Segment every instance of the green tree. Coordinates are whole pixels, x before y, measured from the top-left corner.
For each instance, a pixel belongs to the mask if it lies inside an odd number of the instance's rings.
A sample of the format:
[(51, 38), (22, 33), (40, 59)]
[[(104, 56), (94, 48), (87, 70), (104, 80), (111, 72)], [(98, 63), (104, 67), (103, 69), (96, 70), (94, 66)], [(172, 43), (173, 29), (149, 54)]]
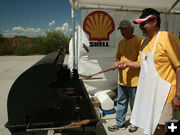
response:
[(45, 54), (56, 50), (59, 49), (64, 52), (67, 52), (68, 44), (70, 39), (66, 36), (65, 36), (63, 32), (59, 31), (58, 31), (52, 30), (54, 31), (48, 31), (46, 32), (46, 36), (44, 37), (39, 37), (38, 40), (38, 44), (39, 44), (41, 49), (41, 53), (45, 53)]
[(52, 45), (53, 43), (53, 47), (54, 45), (56, 49), (64, 49), (66, 47), (68, 40), (68, 39), (64, 34), (64, 33), (60, 31), (57, 31), (53, 30), (55, 31), (46, 32), (47, 36), (47, 40), (51, 42)]

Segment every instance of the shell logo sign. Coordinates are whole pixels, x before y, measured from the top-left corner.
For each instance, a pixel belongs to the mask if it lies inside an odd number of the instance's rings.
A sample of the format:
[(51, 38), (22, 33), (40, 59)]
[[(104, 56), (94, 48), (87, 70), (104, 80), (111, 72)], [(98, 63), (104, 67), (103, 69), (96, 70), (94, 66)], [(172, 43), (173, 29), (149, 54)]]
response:
[(109, 39), (110, 34), (115, 30), (115, 25), (113, 20), (111, 16), (105, 12), (103, 11), (97, 11), (93, 12), (87, 15), (85, 19), (84, 18), (83, 29), (89, 36), (89, 40), (92, 41), (108, 41)]

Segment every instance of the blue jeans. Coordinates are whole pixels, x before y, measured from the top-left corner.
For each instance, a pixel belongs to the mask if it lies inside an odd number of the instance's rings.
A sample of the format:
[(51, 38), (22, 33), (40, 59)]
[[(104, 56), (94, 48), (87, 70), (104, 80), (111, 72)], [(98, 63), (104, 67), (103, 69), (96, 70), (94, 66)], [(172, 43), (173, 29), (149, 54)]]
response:
[(116, 120), (116, 124), (120, 126), (124, 124), (126, 122), (125, 118), (127, 113), (128, 107), (128, 103), (130, 100), (130, 107), (132, 112), (135, 96), (137, 88), (138, 87), (134, 87), (122, 86), (118, 84), (118, 94), (117, 105)]

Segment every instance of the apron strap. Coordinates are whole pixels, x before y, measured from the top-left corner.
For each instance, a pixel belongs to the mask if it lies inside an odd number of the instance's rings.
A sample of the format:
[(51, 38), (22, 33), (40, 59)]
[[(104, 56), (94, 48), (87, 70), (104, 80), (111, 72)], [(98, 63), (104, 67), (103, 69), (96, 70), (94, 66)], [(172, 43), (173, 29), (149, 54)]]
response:
[(156, 39), (154, 47), (152, 52), (154, 53), (157, 42), (160, 34), (160, 31), (159, 31)]

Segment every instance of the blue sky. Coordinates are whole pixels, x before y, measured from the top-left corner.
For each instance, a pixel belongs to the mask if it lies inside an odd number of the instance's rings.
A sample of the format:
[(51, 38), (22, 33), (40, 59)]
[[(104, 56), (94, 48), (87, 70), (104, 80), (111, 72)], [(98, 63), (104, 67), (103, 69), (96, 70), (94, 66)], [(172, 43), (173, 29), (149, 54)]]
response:
[[(31, 37), (39, 36), (40, 35), (44, 35), (45, 31), (52, 30), (60, 30), (67, 34), (71, 32), (72, 21), (71, 16), (71, 6), (69, 0), (0, 0), (0, 33), (5, 37), (14, 37), (14, 35), (23, 35)], [(80, 20), (80, 11), (75, 11), (76, 17), (76, 24), (81, 21)]]

